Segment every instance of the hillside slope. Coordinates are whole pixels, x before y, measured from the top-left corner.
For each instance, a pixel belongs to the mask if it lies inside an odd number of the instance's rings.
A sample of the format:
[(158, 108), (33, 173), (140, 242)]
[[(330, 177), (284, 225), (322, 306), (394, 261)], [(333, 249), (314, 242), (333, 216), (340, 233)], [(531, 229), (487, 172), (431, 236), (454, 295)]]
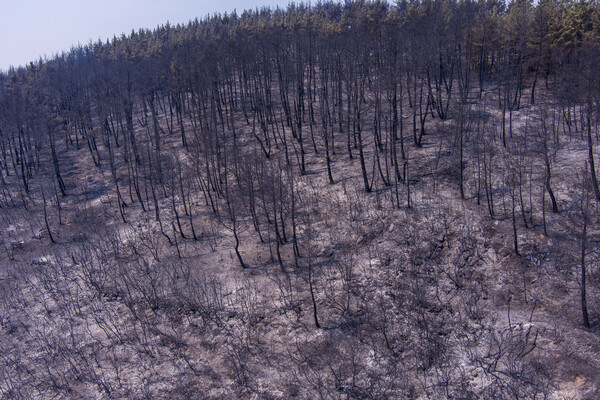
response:
[[(386, 3), (357, 1), (217, 16), (185, 26), (166, 27), (76, 49), (66, 55), (0, 75), (0, 234), (0, 393), (3, 398), (229, 398), (378, 398), (568, 398), (598, 398), (600, 380), (600, 344), (597, 323), (600, 317), (599, 230), (596, 170), (600, 90), (594, 67), (598, 54), (597, 4), (511, 3), (505, 8), (488, 3), (418, 2), (392, 7)], [(574, 28), (567, 30), (577, 15), (589, 16), (589, 23)]]

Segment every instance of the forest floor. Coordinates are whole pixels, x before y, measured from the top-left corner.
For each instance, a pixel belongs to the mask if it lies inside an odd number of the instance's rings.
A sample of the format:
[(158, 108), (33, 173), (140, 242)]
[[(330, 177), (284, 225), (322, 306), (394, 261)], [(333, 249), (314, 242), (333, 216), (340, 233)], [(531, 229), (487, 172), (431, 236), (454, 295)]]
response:
[[(69, 192), (62, 200), (62, 225), (54, 215), (51, 220), (57, 244), (50, 244), (40, 209), (2, 209), (3, 251), (0, 257), (1, 397), (62, 398), (450, 398), (496, 398), (506, 395), (517, 398), (592, 399), (600, 394), (600, 280), (596, 249), (592, 248), (588, 301), (593, 328), (582, 327), (577, 257), (581, 244), (575, 241), (572, 204), (588, 147), (575, 133), (557, 150), (552, 175), (561, 213), (546, 212), (547, 237), (543, 231), (541, 204), (532, 204), (529, 216), (517, 215), (520, 255), (514, 253), (512, 219), (490, 217), (483, 194), (477, 202), (475, 159), (467, 159), (464, 200), (460, 199), (456, 152), (442, 154), (440, 143), (451, 140), (452, 121), (430, 122), (421, 148), (410, 145), (410, 208), (406, 207), (407, 185), (398, 185), (402, 207), (395, 206), (395, 187), (384, 188), (371, 165), (376, 190), (366, 194), (356, 160), (350, 160), (339, 142), (332, 164), (336, 184), (330, 185), (322, 153), (307, 156), (307, 174), (296, 181), (303, 225), (299, 227), (301, 266), (295, 267), (292, 244), (281, 245), (285, 273), (274, 256), (275, 246), (261, 242), (249, 219), (241, 221), (242, 255), (249, 268), (241, 269), (233, 249), (233, 239), (228, 223), (213, 214), (202, 198), (191, 199), (197, 211), (194, 221), (199, 240), (181, 237), (165, 222), (165, 233), (178, 244), (169, 244), (160, 231), (152, 211), (143, 212), (135, 202), (126, 207), (127, 223), (121, 222), (109, 173), (99, 173), (85, 149), (65, 151), (64, 176)], [(526, 114), (525, 108), (513, 115), (515, 130)], [(496, 205), (498, 210), (511, 209), (504, 194)], [(541, 183), (528, 181), (529, 191), (544, 191)], [(374, 160), (372, 146), (367, 146), (366, 160)], [(494, 183), (499, 193), (507, 193), (501, 181)], [(177, 138), (165, 137), (165, 149)], [(315, 306), (321, 327), (315, 328)], [(499, 155), (495, 167), (504, 168)]]

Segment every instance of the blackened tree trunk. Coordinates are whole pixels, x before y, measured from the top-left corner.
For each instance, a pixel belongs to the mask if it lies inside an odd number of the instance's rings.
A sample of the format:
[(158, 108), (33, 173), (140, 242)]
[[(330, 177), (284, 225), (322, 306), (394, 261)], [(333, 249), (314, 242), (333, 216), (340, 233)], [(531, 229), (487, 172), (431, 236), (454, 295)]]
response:
[(590, 169), (592, 183), (595, 195), (597, 200), (600, 201), (600, 187), (599, 189), (595, 168), (593, 145), (592, 131), (591, 126), (591, 121), (592, 105), (588, 103), (587, 120), (587, 133), (588, 151), (589, 171)]

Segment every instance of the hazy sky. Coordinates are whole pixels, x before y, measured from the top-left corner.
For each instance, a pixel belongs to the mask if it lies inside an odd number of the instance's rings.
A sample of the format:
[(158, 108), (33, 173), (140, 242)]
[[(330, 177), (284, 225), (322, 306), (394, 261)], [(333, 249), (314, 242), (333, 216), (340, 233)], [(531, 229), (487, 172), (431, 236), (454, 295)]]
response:
[(2, 14), (0, 18), (0, 70), (7, 70), (10, 65), (15, 66), (23, 65), (45, 56), (50, 57), (64, 50), (69, 50), (72, 45), (86, 44), (91, 40), (111, 38), (122, 33), (129, 34), (132, 29), (153, 28), (168, 21), (172, 24), (183, 23), (217, 12), (230, 12), (235, 9), (240, 13), (245, 9), (252, 9), (263, 6), (277, 6), (286, 7), (290, 0), (102, 0), (0, 0)]

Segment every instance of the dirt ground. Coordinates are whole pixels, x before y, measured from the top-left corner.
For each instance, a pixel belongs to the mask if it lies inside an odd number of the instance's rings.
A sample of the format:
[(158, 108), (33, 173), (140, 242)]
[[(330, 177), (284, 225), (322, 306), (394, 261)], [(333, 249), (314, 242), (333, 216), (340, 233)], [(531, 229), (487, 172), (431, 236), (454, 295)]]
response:
[[(248, 267), (242, 270), (235, 254), (233, 233), (223, 213), (215, 215), (201, 196), (191, 198), (198, 241), (191, 238), (189, 220), (182, 218), (186, 239), (177, 234), (167, 198), (162, 199), (164, 236), (152, 211), (143, 212), (138, 203), (127, 200), (127, 223), (121, 222), (109, 171), (94, 166), (86, 148), (63, 150), (68, 196), (61, 198), (61, 222), (52, 207), (50, 221), (57, 243), (50, 243), (36, 192), (29, 208), (7, 207), (0, 213), (3, 249), (0, 257), (0, 391), (3, 398), (157, 398), (266, 399), (303, 398), (482, 398), (593, 399), (600, 394), (600, 342), (597, 322), (600, 316), (600, 271), (597, 267), (598, 206), (592, 201), (588, 251), (588, 306), (593, 327), (585, 330), (581, 318), (579, 261), (581, 244), (577, 205), (587, 146), (580, 132), (563, 133), (552, 160), (552, 183), (561, 211), (553, 214), (546, 195), (546, 236), (541, 203), (543, 168), (538, 154), (525, 154), (523, 168), (533, 171), (523, 183), (526, 215), (517, 214), (519, 255), (515, 255), (510, 193), (505, 180), (514, 164), (499, 135), (500, 112), (494, 110), (477, 141), (474, 127), (465, 149), (465, 199), (460, 198), (456, 147), (452, 135), (454, 120), (430, 120), (422, 148), (412, 144), (409, 116), (405, 116), (411, 207), (407, 208), (407, 183), (385, 188), (375, 171), (373, 139), (367, 135), (366, 155), (375, 185), (372, 194), (364, 191), (357, 159), (349, 159), (339, 138), (332, 164), (336, 184), (329, 184), (323, 154), (307, 153), (307, 175), (297, 177), (299, 266), (295, 265), (292, 241), (280, 246), (285, 273), (275, 257), (275, 240), (262, 244), (248, 215), (240, 219), (241, 252)], [(477, 197), (478, 177), (477, 146), (484, 141), (494, 150), (492, 165), (496, 215), (491, 218), (483, 191)], [(536, 107), (525, 107), (513, 114), (515, 136), (521, 135)], [(177, 137), (164, 136), (163, 149), (176, 148)], [(247, 147), (252, 135), (241, 133)], [(284, 157), (280, 149), (270, 162)], [(241, 120), (238, 131), (249, 130)], [(321, 327), (315, 327), (315, 310)]]

